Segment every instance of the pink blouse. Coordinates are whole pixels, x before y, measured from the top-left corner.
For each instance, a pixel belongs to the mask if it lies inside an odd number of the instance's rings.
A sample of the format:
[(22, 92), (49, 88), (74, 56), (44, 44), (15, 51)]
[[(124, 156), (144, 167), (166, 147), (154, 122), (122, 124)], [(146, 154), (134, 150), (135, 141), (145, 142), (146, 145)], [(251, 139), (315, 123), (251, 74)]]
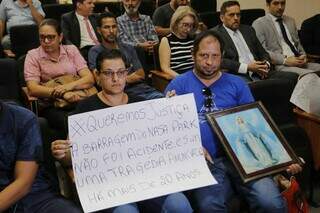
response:
[(40, 83), (44, 83), (50, 80), (63, 75), (68, 74), (77, 74), (81, 69), (87, 68), (87, 64), (82, 56), (76, 46), (72, 45), (60, 45), (60, 54), (58, 60), (53, 59), (45, 52), (41, 46), (28, 52), (25, 60), (24, 69), (24, 73), (25, 81), (35, 81)]

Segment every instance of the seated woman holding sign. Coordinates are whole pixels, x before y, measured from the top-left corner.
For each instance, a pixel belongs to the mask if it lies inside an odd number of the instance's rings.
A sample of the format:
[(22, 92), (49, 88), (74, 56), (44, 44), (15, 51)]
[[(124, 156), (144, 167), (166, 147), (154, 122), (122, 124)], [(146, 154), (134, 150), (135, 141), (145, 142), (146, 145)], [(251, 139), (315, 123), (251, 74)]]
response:
[[(115, 49), (107, 52), (101, 52), (97, 58), (97, 72), (95, 73), (97, 82), (101, 87), (102, 91), (80, 102), (77, 106), (75, 113), (82, 113), (105, 108), (141, 101), (141, 99), (139, 98), (128, 96), (124, 91), (128, 69), (126, 68), (125, 59), (119, 50)], [(157, 212), (188, 213), (193, 211), (186, 197), (181, 193), (176, 193), (136, 203), (132, 203), (105, 210), (102, 212), (112, 212), (121, 213), (121, 212), (128, 213), (126, 212), (134, 213), (139, 212), (138, 205), (149, 211), (147, 212)], [(53, 156), (57, 159), (61, 161), (61, 163), (67, 166), (71, 166), (70, 143), (68, 140), (57, 140), (52, 143), (51, 149)]]

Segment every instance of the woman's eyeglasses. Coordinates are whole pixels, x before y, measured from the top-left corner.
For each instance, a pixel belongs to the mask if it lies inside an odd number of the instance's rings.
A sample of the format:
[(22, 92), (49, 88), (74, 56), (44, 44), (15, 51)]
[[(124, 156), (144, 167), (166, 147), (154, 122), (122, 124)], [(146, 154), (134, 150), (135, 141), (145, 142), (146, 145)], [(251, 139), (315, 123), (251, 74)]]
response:
[(210, 109), (212, 106), (212, 93), (210, 89), (211, 88), (206, 87), (202, 89), (202, 94), (203, 94), (205, 99), (204, 101), (204, 105), (205, 107)]
[(49, 42), (53, 41), (55, 39), (57, 35), (39, 35), (39, 38), (41, 42), (45, 42), (47, 40)]

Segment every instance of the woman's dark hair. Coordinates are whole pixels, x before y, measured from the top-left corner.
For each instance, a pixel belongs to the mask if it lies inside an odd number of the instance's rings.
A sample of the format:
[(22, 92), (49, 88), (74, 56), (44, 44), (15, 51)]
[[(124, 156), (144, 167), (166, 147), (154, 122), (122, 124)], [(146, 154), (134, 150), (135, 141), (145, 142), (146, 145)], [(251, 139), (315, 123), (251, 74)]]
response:
[(60, 35), (62, 31), (61, 32), (61, 27), (59, 23), (55, 19), (47, 18), (49, 19), (45, 19), (39, 24), (39, 28), (41, 28), (41, 27), (46, 25), (51, 26), (54, 28), (58, 35)]
[[(48, 25), (46, 26), (50, 26), (54, 28), (58, 35), (61, 35), (62, 32), (61, 27), (58, 21), (54, 19), (48, 18), (49, 19), (44, 19), (39, 25), (39, 30), (42, 27)], [(67, 43), (64, 37), (63, 38), (61, 43), (63, 44), (67, 44), (68, 42)]]
[(127, 58), (119, 51), (121, 50), (116, 49), (112, 49), (110, 50), (105, 50), (98, 54), (97, 58), (96, 59), (96, 69), (98, 73), (101, 71), (101, 67), (104, 60), (118, 59), (122, 59), (127, 69), (129, 66), (128, 62), (127, 64)]
[(197, 35), (194, 41), (193, 48), (193, 55), (195, 56), (199, 49), (199, 45), (202, 40), (208, 37), (212, 37), (216, 38), (216, 40), (220, 43), (220, 47), (221, 55), (223, 55), (224, 47), (224, 43), (222, 39), (222, 38), (218, 32), (211, 30), (207, 30)]

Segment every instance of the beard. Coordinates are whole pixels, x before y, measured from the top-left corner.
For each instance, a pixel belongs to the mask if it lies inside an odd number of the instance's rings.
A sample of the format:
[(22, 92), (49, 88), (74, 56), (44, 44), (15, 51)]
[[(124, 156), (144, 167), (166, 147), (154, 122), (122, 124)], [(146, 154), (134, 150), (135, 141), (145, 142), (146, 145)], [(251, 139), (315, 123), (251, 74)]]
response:
[(102, 38), (109, 43), (114, 43), (116, 40), (116, 36), (110, 36), (112, 35)]
[(126, 6), (124, 5), (125, 10), (128, 15), (132, 15), (137, 13), (140, 5), (141, 4), (141, 0), (135, 7), (133, 6)]
[(219, 74), (220, 70), (220, 65), (219, 67), (205, 68), (201, 66), (196, 63), (195, 62), (194, 68), (196, 75), (200, 77), (200, 78), (207, 79), (211, 79), (215, 77), (215, 76)]

